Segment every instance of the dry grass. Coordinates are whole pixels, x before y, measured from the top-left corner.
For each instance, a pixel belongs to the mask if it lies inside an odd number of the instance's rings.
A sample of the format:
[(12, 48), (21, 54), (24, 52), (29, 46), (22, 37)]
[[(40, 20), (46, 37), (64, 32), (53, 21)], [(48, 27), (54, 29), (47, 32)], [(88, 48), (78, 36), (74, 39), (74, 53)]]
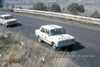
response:
[(23, 49), (22, 51), (22, 47), (18, 45), (17, 45), (15, 46), (14, 46), (6, 52), (6, 53), (3, 58), (3, 61), (5, 61), (9, 63), (15, 63), (20, 62), (25, 54), (25, 51), (27, 50)]
[(22, 36), (24, 35), (20, 35), (20, 33), (17, 34), (13, 32), (6, 32), (10, 34), (9, 38), (5, 39), (5, 37), (3, 40), (4, 44), (7, 44), (5, 45), (10, 47), (6, 48), (6, 49), (2, 55), (2, 59), (0, 59), (0, 67), (78, 67), (78, 65), (74, 64), (72, 61), (67, 58), (66, 59), (62, 58), (55, 58), (59, 56), (58, 55), (54, 53), (52, 53), (48, 50), (47, 49), (42, 47), (38, 45), (39, 44), (35, 42), (32, 40), (26, 38)]
[(77, 64), (73, 63), (70, 59), (66, 58), (55, 58), (53, 59), (54, 67), (79, 67)]

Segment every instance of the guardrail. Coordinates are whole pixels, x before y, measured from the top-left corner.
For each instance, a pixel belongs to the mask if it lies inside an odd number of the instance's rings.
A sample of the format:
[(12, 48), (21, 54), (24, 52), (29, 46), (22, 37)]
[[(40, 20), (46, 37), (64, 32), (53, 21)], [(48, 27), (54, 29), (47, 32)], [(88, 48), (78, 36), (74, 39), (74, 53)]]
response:
[(100, 25), (100, 19), (93, 18), (81, 16), (73, 15), (61, 13), (52, 12), (46, 11), (40, 11), (36, 10), (22, 9), (14, 9), (14, 13), (15, 12), (28, 13), (37, 14), (49, 16), (59, 17), (62, 18), (75, 20), (84, 22), (92, 24), (96, 24)]
[(6, 11), (13, 12), (13, 8), (0, 8), (1, 11)]

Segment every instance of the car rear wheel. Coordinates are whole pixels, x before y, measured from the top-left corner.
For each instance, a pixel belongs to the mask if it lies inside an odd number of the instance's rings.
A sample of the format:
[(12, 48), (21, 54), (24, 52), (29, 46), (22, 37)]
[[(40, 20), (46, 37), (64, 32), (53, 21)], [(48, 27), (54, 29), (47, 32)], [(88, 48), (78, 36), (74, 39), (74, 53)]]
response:
[(3, 25), (1, 22), (0, 25)]
[(41, 40), (39, 36), (38, 36), (40, 44), (41, 43), (43, 42), (42, 38)]
[(4, 27), (8, 27), (8, 25), (7, 24), (3, 24)]
[(43, 42), (39, 37), (39, 42), (42, 43)]
[(56, 52), (57, 50), (57, 48), (55, 43), (52, 43), (53, 48)]

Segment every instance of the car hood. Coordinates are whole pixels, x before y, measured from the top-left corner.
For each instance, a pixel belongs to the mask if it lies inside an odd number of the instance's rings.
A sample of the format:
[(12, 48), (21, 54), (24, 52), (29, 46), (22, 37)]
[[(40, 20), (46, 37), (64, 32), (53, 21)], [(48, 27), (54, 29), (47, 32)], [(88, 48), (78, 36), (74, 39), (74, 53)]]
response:
[(68, 34), (62, 34), (60, 35), (55, 35), (51, 37), (53, 40), (60, 41), (67, 40), (74, 39), (76, 38)]

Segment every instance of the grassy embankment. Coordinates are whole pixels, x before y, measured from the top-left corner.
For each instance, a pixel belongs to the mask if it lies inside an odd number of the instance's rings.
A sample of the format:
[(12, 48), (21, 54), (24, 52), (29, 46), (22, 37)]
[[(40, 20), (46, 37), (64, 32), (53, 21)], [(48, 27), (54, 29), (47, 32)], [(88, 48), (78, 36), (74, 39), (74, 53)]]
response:
[(0, 40), (0, 45), (2, 45), (0, 48), (1, 53), (0, 62), (0, 67), (78, 67), (78, 65), (74, 64), (72, 61), (67, 58), (62, 58), (58, 55), (56, 53), (50, 52), (52, 51), (45, 49), (47, 48), (42, 47), (37, 43), (32, 40), (26, 38), (21, 35), (21, 34), (8, 31), (4, 31), (3, 29), (3, 34), (8, 34), (10, 35), (6, 38), (2, 36), (0, 39), (1, 41)]

